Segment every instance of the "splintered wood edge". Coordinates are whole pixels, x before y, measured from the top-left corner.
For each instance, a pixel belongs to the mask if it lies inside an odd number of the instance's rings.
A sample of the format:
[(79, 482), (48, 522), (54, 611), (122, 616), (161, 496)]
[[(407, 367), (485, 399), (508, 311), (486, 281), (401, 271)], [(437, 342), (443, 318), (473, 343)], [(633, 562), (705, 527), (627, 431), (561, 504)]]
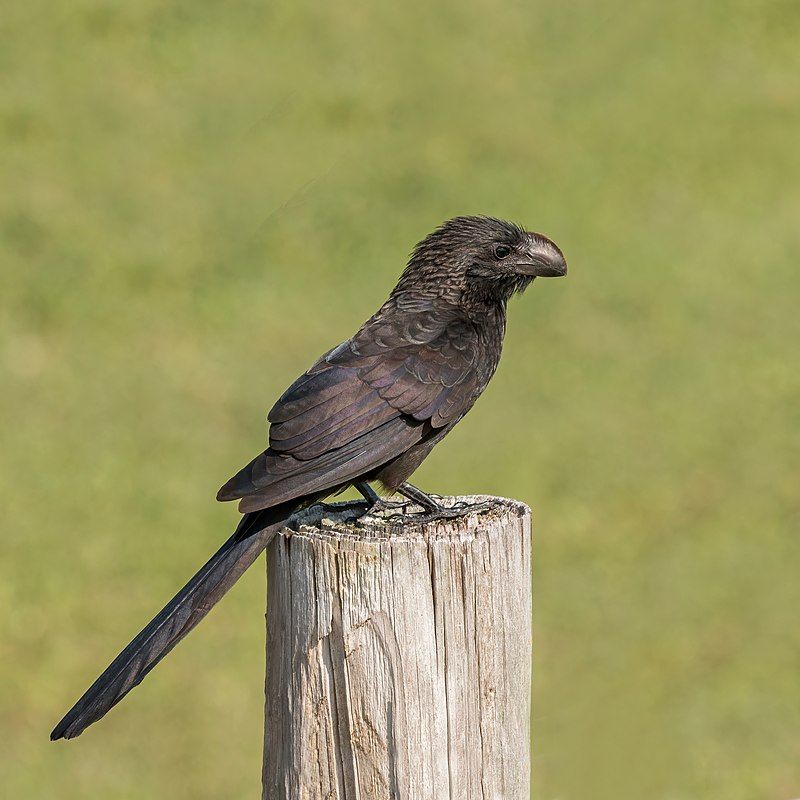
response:
[(376, 514), (365, 514), (346, 502), (312, 506), (294, 515), (287, 526), (279, 534), (286, 537), (297, 536), (330, 540), (424, 540), (467, 537), (490, 526), (502, 527), (512, 519), (528, 517), (532, 511), (527, 505), (517, 500), (487, 495), (469, 495), (465, 496), (435, 498), (445, 507), (452, 508), (459, 504), (464, 505), (464, 511), (457, 516), (430, 520), (414, 518), (423, 510), (410, 502), (405, 502), (402, 515), (395, 509), (382, 510)]

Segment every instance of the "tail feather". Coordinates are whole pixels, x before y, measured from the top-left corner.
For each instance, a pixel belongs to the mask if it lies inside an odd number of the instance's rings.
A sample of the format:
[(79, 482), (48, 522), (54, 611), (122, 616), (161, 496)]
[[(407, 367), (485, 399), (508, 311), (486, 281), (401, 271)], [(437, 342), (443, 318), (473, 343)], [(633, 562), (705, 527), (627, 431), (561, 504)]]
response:
[(291, 501), (266, 510), (245, 515), (233, 534), (162, 610), (129, 644), (90, 687), (52, 731), (51, 740), (75, 738), (87, 727), (101, 718), (147, 675), (150, 670), (183, 638), (195, 627), (255, 560), (292, 513), (317, 498), (305, 498), (301, 501)]

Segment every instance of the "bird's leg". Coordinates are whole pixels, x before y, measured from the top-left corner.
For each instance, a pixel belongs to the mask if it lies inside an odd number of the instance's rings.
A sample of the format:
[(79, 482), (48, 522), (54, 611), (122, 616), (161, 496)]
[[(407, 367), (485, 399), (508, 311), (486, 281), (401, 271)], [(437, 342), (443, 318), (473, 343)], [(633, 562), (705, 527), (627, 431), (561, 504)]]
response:
[(422, 490), (407, 482), (404, 482), (397, 488), (397, 492), (418, 505), (423, 508), (425, 514), (439, 515), (447, 511), (444, 507), (428, 494)]
[(423, 508), (425, 519), (433, 520), (445, 518), (457, 518), (468, 512), (488, 508), (491, 504), (485, 503), (469, 503), (459, 502), (450, 507), (442, 506), (433, 496), (405, 481), (396, 491)]
[(406, 505), (403, 503), (393, 503), (382, 498), (372, 489), (368, 482), (364, 481), (360, 481), (353, 484), (353, 487), (366, 499), (368, 506), (367, 513), (374, 513), (383, 510), (400, 508)]
[[(483, 508), (487, 504), (479, 504), (475, 505), (459, 503), (451, 507), (446, 507), (442, 505), (432, 496), (412, 484), (404, 482), (397, 489), (397, 493), (405, 497), (406, 501), (392, 502), (381, 497), (373, 490), (367, 481), (357, 481), (351, 485), (363, 496), (364, 500), (352, 501), (345, 506), (361, 507), (365, 510), (359, 515), (374, 514), (386, 511), (396, 512), (391, 516), (406, 516), (412, 519), (427, 521), (434, 521), (438, 519), (450, 519), (459, 517), (468, 511)], [(405, 513), (410, 503), (422, 507), (422, 513)], [(339, 506), (330, 506), (328, 510), (341, 513), (345, 508), (340, 504)]]
[(371, 506), (373, 506), (381, 502), (381, 498), (371, 487), (367, 481), (360, 481), (353, 484), (353, 486), (364, 498)]

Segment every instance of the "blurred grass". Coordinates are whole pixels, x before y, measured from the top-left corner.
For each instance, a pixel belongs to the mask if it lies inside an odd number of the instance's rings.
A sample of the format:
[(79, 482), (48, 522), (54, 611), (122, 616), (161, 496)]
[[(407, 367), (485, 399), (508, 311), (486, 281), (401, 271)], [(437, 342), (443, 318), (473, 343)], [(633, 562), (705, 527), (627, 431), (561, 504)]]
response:
[(212, 501), (216, 487), (265, 440), (264, 413), (278, 393), (324, 349), (344, 338), (383, 300), (414, 242), (448, 215), (483, 212), (512, 218), (554, 237), (571, 261), (567, 281), (538, 283), (513, 305), (504, 362), (484, 400), (418, 473), (419, 483), (440, 491), (504, 493), (530, 502), (536, 510), (535, 595), (534, 785), (538, 800), (791, 798), (800, 794), (799, 370), (800, 278), (800, 7), (791, 2), (502, 3), (490, 1), (335, 6), (321, 3), (41, 2), (6, 4), (0, 23), (0, 235), (3, 447), (0, 493), (6, 513), (1, 547), (0, 770), (9, 798), (258, 797), (262, 703), (262, 572), (254, 569), (204, 625), (120, 709), (74, 744), (50, 745), (46, 734), (71, 701), (233, 526), (235, 512)]

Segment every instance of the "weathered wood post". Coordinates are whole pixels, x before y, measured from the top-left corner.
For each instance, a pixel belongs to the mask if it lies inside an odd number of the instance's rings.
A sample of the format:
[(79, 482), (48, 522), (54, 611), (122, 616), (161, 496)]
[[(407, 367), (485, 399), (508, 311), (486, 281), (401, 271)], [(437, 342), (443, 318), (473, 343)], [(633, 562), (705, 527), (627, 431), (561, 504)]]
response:
[(531, 559), (530, 510), (517, 501), (481, 496), (443, 500), (483, 504), (452, 520), (424, 523), (383, 514), (348, 523), (313, 512), (273, 542), (268, 551), (267, 662), (263, 797), (267, 800), (472, 800), (528, 800), (530, 791)]

